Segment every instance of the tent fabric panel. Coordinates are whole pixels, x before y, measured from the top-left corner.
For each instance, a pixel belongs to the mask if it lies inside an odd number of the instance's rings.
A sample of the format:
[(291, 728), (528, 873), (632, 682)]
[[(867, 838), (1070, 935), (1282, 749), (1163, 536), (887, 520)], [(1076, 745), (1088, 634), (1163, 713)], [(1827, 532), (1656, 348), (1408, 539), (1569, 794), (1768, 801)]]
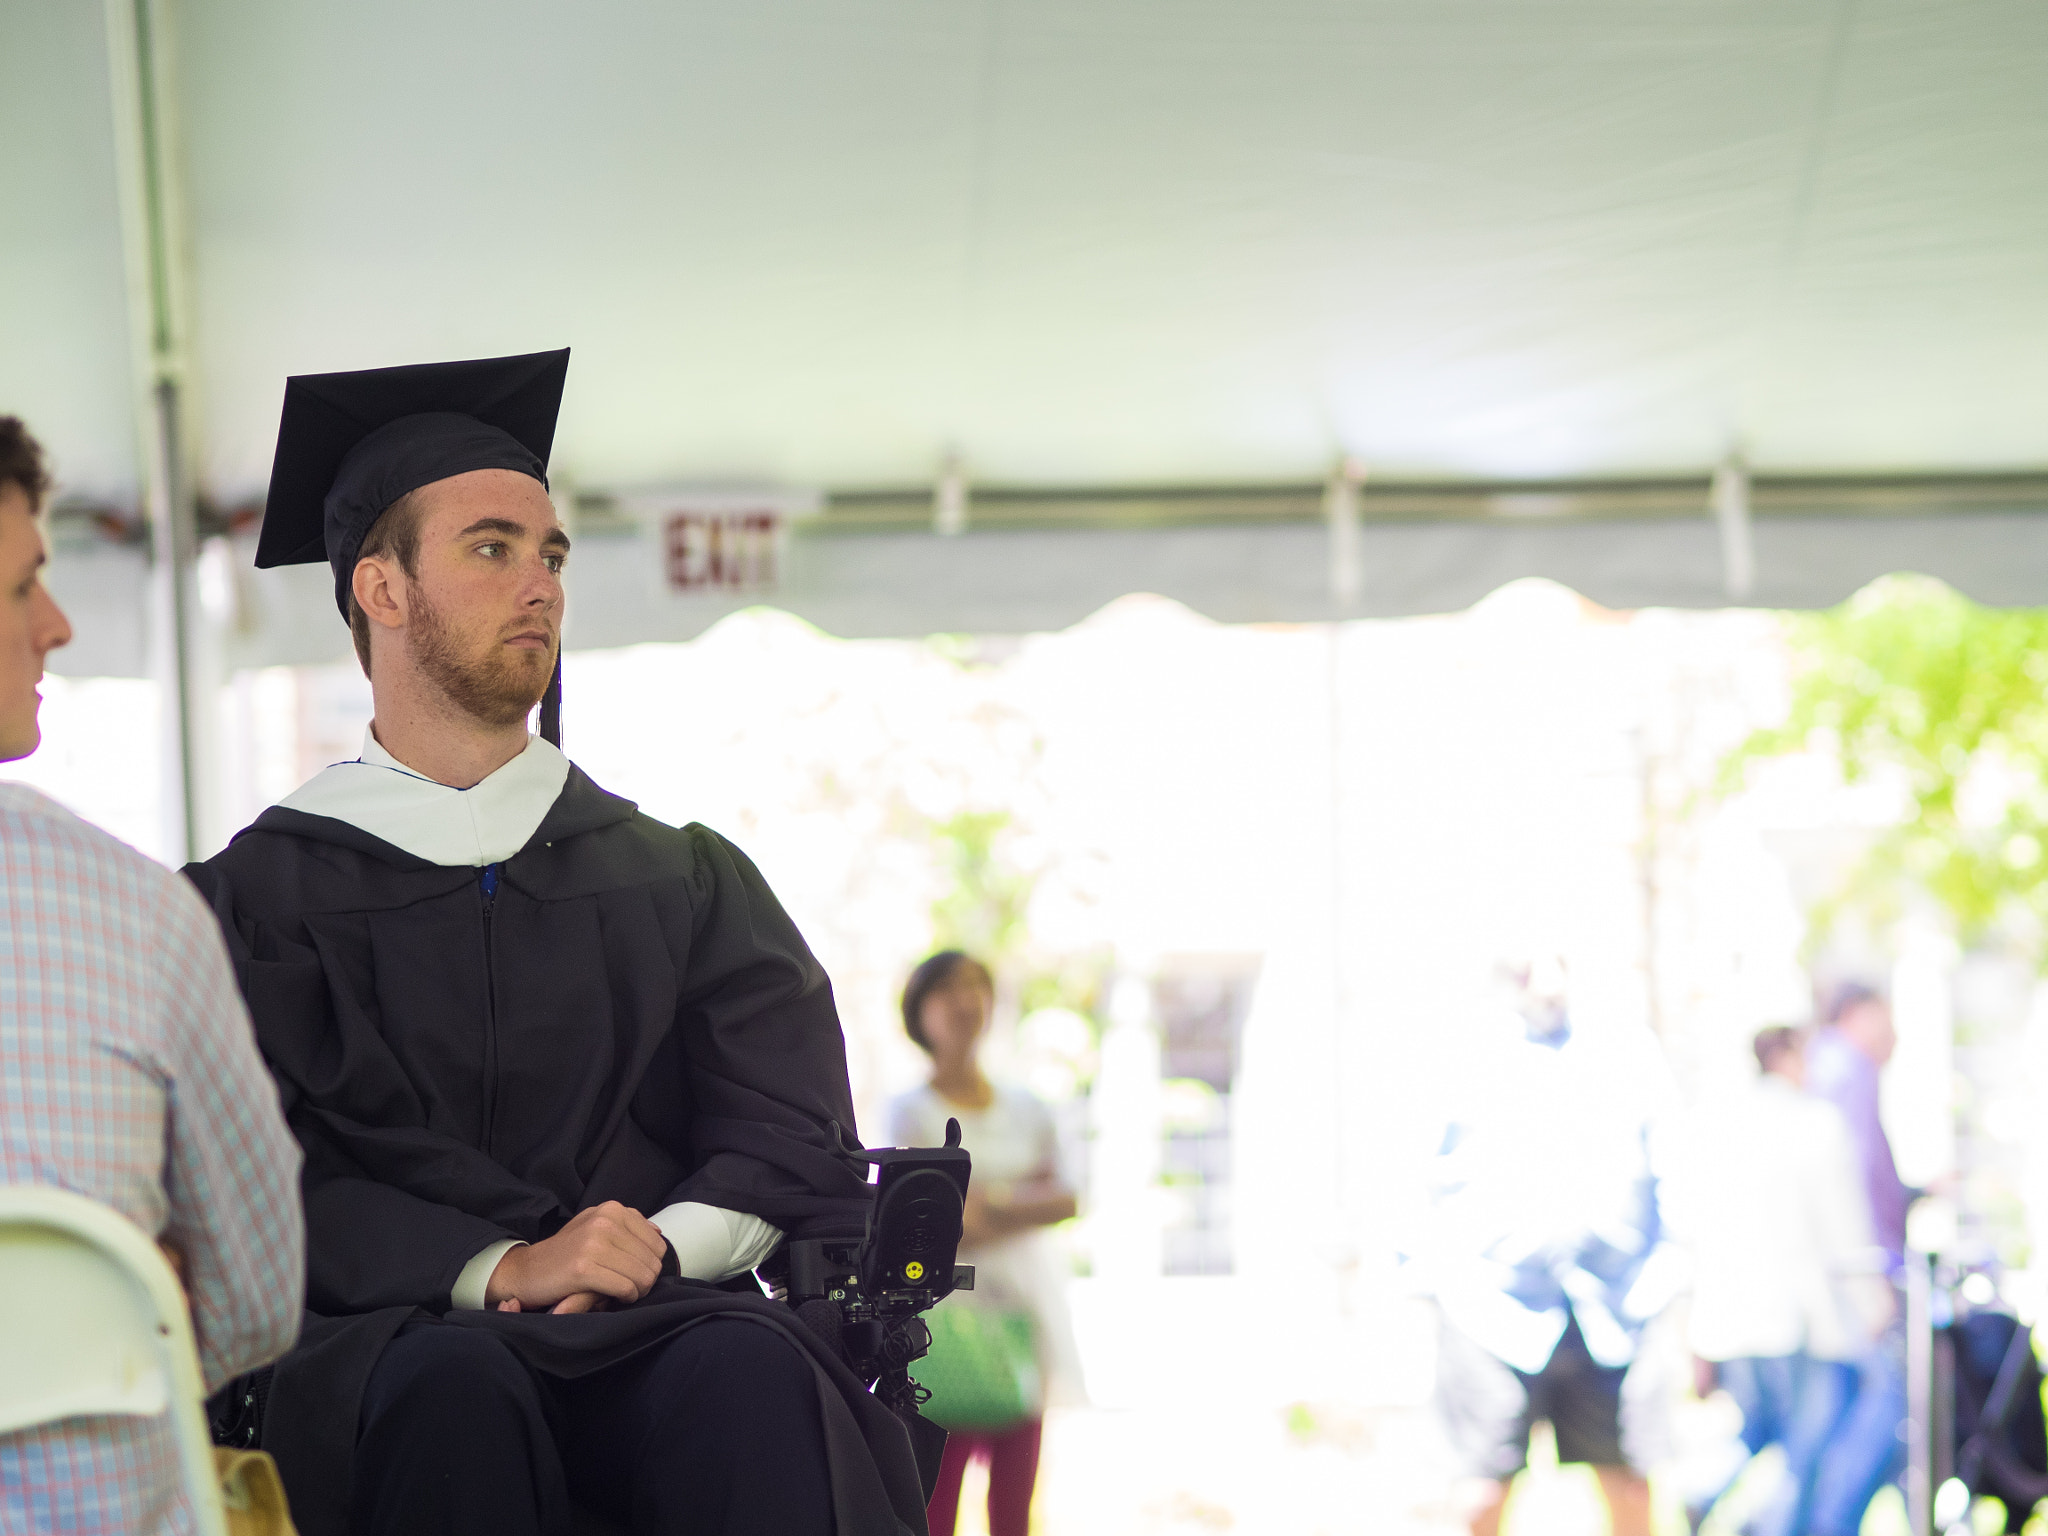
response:
[(50, 454), (60, 493), (132, 505), (136, 499), (137, 467), (127, 296), (102, 8), (95, 4), (9, 4), (0, 31), (0, 54), (7, 62), (5, 89), (0, 93), (0, 413), (20, 416)]
[(1018, 483), (1317, 477), (1342, 450), (1386, 473), (1499, 476), (1701, 471), (1738, 445), (1762, 468), (1995, 468), (2040, 461), (2048, 409), (2048, 12), (2035, 1), (1747, 0), (1646, 10), (1628, 0), (1522, 6), (1058, 0), (988, 13), (928, 3), (624, 0), (597, 13), (536, 3), (279, 7), (187, 0), (180, 10), (210, 492), (225, 502), (259, 491), (282, 377), (300, 371), (576, 346), (558, 464), (590, 483), (725, 478), (842, 485), (928, 479), (952, 445), (977, 479)]

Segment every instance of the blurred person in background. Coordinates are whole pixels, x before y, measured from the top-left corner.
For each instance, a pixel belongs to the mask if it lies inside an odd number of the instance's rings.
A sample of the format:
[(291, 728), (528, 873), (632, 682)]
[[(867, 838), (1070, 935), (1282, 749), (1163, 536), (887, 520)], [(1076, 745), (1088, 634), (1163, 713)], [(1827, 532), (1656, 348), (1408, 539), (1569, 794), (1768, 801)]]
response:
[[(1749, 1536), (1795, 1536), (1807, 1529), (1819, 1462), (1855, 1392), (1858, 1361), (1890, 1321), (1891, 1299), (1848, 1129), (1833, 1106), (1804, 1094), (1805, 1034), (1778, 1025), (1761, 1031), (1752, 1042), (1760, 1076), (1738, 1100), (1702, 1125), (1681, 1181), (1694, 1253), (1694, 1284), (1689, 1326), (1702, 1397), (1716, 1385), (1727, 1391), (1743, 1413), (1742, 1446), (1752, 1457), (1774, 1442), (1782, 1447), (1786, 1474), (1771, 1499), (1744, 1527)], [(1694, 1530), (1743, 1469), (1739, 1463), (1719, 1485), (1688, 1503)]]
[[(1907, 1210), (1917, 1193), (1900, 1179), (1880, 1113), (1880, 1075), (1896, 1049), (1897, 1034), (1888, 1000), (1874, 987), (1849, 981), (1827, 995), (1824, 1026), (1816, 1032), (1806, 1052), (1806, 1089), (1841, 1112), (1853, 1144), (1877, 1243), (1895, 1283), (1903, 1269)], [(1821, 1459), (1813, 1500), (1811, 1530), (1818, 1536), (1855, 1536), (1871, 1499), (1904, 1467), (1903, 1421), (1906, 1415), (1905, 1352), (1902, 1306), (1894, 1306), (1894, 1323), (1858, 1359), (1856, 1389), (1847, 1413)]]
[[(159, 1242), (187, 1289), (202, 1374), (209, 1390), (284, 1353), (299, 1331), (304, 1233), (297, 1188), (299, 1156), (258, 1053), (216, 927), (186, 882), (26, 786), (0, 782), (0, 1172), (0, 1184), (44, 1185), (82, 1195), (115, 1209)], [(195, 1528), (169, 1416), (79, 1416), (0, 1436), (0, 1531), (181, 1533)], [(16, 418), (0, 416), (0, 761), (26, 757), (40, 744), (38, 687), (49, 652), (69, 642), (71, 629), (39, 578), (46, 554), (36, 518), (48, 484), (39, 447)], [(36, 1327), (33, 1306), (0, 1324), (12, 1330)]]
[(1806, 1091), (1834, 1105), (1849, 1126), (1877, 1240), (1895, 1271), (1903, 1262), (1907, 1210), (1917, 1193), (1900, 1179), (1880, 1113), (1880, 1079), (1897, 1046), (1897, 1033), (1888, 999), (1872, 987), (1854, 982), (1838, 986), (1828, 997), (1824, 1011), (1825, 1024), (1815, 1032), (1806, 1049)]
[(1076, 1214), (1076, 1197), (1060, 1175), (1053, 1118), (1045, 1104), (1024, 1087), (992, 1084), (978, 1061), (996, 1000), (988, 967), (958, 950), (946, 950), (927, 958), (912, 972), (901, 1000), (906, 1033), (932, 1060), (929, 1083), (891, 1101), (888, 1138), (896, 1145), (942, 1144), (948, 1118), (957, 1119), (974, 1164), (959, 1258), (976, 1266), (975, 1288), (949, 1296), (930, 1316), (935, 1347), (912, 1373), (935, 1393), (926, 1413), (950, 1430), (940, 1475), (927, 1513), (932, 1536), (953, 1536), (964, 1471), (971, 1460), (987, 1461), (989, 1536), (1028, 1536), (1045, 1404), (1078, 1397), (1076, 1356), (1058, 1268), (1042, 1237), (1043, 1230)]
[(1532, 1423), (1542, 1418), (1552, 1425), (1559, 1462), (1591, 1464), (1608, 1507), (1614, 1536), (1649, 1536), (1648, 1462), (1664, 1450), (1666, 1397), (1651, 1371), (1634, 1372), (1646, 1330), (1677, 1290), (1677, 1256), (1666, 1239), (1651, 1154), (1651, 1119), (1661, 1100), (1661, 1060), (1617, 1037), (1592, 1038), (1572, 1024), (1563, 959), (1547, 954), (1502, 963), (1510, 999), (1459, 1082), (1433, 1176), (1434, 1200), (1420, 1255), (1441, 1309), (1436, 1400), (1450, 1441), (1468, 1477), (1469, 1524), (1474, 1536), (1495, 1536), (1513, 1479), (1526, 1465)]

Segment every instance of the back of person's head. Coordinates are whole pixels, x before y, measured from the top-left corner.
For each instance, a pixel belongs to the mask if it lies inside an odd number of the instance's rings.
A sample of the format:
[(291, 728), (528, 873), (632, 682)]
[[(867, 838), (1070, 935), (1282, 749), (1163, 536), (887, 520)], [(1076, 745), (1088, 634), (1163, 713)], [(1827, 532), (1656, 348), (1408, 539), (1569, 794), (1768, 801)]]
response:
[(1838, 984), (1826, 996), (1823, 1016), (1843, 1040), (1852, 1045), (1876, 1066), (1882, 1068), (1889, 1062), (1897, 1046), (1897, 1035), (1889, 1000), (1882, 991), (1860, 982), (1851, 981)]
[(1502, 952), (1495, 960), (1493, 974), (1499, 994), (1521, 1021), (1529, 1039), (1557, 1045), (1567, 1038), (1569, 1031), (1569, 965), (1563, 953), (1552, 946), (1525, 946)]
[(17, 417), (0, 417), (0, 762), (30, 755), (40, 743), (39, 694), (47, 654), (71, 639), (69, 624), (42, 584), (39, 572), (45, 561), (45, 547), (37, 517), (48, 494), (50, 479), (41, 447)]
[(902, 1015), (906, 1032), (910, 1039), (929, 1055), (933, 1048), (923, 1025), (925, 1004), (932, 996), (963, 982), (980, 987), (992, 997), (994, 992), (993, 975), (986, 965), (961, 950), (948, 949), (934, 953), (914, 968), (909, 977), (902, 996)]
[(1789, 1054), (1801, 1050), (1804, 1040), (1804, 1031), (1797, 1026), (1775, 1025), (1760, 1030), (1752, 1041), (1752, 1049), (1759, 1068), (1764, 1074), (1779, 1071)]
[(1887, 1001), (1881, 991), (1861, 981), (1850, 980), (1836, 983), (1824, 991), (1821, 1018), (1830, 1025), (1839, 1025), (1852, 1011), (1870, 1004), (1883, 1004)]

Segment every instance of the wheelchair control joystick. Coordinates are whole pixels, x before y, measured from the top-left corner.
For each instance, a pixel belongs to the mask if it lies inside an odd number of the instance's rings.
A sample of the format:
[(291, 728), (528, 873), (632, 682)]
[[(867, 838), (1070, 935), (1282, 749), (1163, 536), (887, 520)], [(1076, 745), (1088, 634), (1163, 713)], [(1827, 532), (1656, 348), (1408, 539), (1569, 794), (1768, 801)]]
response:
[(875, 1198), (864, 1236), (858, 1239), (811, 1238), (791, 1241), (764, 1275), (773, 1293), (793, 1307), (814, 1330), (835, 1341), (852, 1369), (886, 1406), (910, 1416), (931, 1394), (908, 1376), (908, 1366), (927, 1352), (932, 1336), (920, 1316), (953, 1291), (973, 1289), (974, 1267), (957, 1263), (965, 1199), (971, 1176), (971, 1155), (961, 1146), (958, 1120), (948, 1119), (944, 1147), (852, 1150), (851, 1154), (875, 1167)]

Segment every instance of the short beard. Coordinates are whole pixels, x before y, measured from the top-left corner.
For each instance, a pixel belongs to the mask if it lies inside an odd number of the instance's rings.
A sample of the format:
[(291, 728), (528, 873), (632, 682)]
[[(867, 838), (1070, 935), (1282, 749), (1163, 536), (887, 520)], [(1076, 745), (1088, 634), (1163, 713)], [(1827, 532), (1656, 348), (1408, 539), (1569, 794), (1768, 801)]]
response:
[(418, 669), (458, 707), (485, 725), (500, 727), (525, 721), (542, 697), (552, 677), (556, 652), (552, 647), (537, 677), (520, 659), (535, 655), (528, 651), (512, 653), (492, 644), (481, 657), (464, 655), (460, 637), (445, 615), (428, 600), (419, 583), (409, 583), (413, 614), (407, 642)]

